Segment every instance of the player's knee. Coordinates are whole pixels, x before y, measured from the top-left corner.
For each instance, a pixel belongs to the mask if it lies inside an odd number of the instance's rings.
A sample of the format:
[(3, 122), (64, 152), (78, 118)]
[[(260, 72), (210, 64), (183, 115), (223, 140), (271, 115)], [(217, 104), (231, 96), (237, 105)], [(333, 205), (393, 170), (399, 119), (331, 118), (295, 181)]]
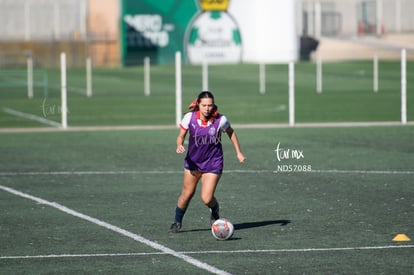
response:
[(213, 199), (213, 195), (211, 194), (201, 194), (201, 199), (204, 204), (208, 206), (212, 200)]
[(187, 193), (183, 192), (179, 198), (179, 204), (182, 205), (188, 205), (191, 200), (193, 196), (193, 194), (191, 193)]

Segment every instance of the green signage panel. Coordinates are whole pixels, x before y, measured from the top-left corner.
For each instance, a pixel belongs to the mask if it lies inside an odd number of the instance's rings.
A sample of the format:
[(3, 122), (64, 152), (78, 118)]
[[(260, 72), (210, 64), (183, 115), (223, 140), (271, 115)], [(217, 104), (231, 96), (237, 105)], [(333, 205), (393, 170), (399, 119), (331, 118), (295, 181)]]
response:
[(151, 0), (122, 0), (121, 30), (122, 50), (122, 62), (124, 66), (142, 64), (145, 57), (150, 57), (151, 63), (156, 64), (173, 63), (176, 51), (184, 51), (185, 36), (188, 25), (198, 10), (197, 2), (188, 0), (161, 0), (157, 1)]

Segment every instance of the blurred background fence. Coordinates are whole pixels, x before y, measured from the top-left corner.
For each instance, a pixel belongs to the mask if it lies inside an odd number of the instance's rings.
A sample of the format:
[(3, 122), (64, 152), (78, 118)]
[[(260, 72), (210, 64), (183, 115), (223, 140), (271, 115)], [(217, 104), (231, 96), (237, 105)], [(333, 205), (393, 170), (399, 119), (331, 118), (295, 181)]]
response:
[[(318, 90), (317, 65), (311, 62), (295, 63), (294, 90), (294, 103), (295, 123), (340, 122), (402, 122), (402, 92), (401, 63), (397, 61), (378, 59), (378, 89), (375, 89), (374, 60), (322, 62), (321, 90)], [(155, 125), (174, 125), (176, 113), (175, 106), (175, 65), (157, 65), (150, 68), (150, 91), (147, 95), (145, 91), (146, 83), (145, 71), (142, 66), (119, 68), (94, 68), (92, 74), (93, 93), (89, 97), (87, 90), (87, 68), (68, 68), (67, 73), (68, 126)], [(260, 66), (256, 64), (237, 64), (235, 65), (212, 65), (208, 67), (208, 83), (207, 88), (213, 92), (218, 100), (220, 111), (232, 118), (232, 122), (237, 124), (278, 123), (288, 124), (290, 116), (290, 89), (288, 64), (265, 64), (264, 82), (261, 86)], [(34, 87), (34, 97), (28, 100), (27, 76), (24, 72), (11, 76), (0, 69), (0, 82), (9, 86), (0, 86), (0, 127), (38, 127), (43, 125), (30, 119), (33, 115), (42, 120), (57, 122), (61, 121), (61, 84), (60, 69), (42, 69), (47, 75), (47, 82), (41, 86), (43, 78), (33, 77), (39, 85)], [(185, 64), (182, 68), (182, 113), (187, 111), (187, 106), (202, 89), (202, 66)], [(414, 74), (408, 73), (406, 80), (407, 90), (406, 108), (407, 121), (411, 123), (414, 119), (414, 109), (413, 92)], [(412, 61), (407, 63), (408, 69), (414, 65)]]
[(326, 36), (334, 37), (337, 36), (344, 36), (365, 35), (369, 34), (380, 35), (388, 33), (414, 32), (414, 19), (412, 16), (414, 9), (414, 2), (410, 0), (328, 0), (321, 1), (319, 0), (299, 0), (297, 7), (298, 11), (297, 20), (300, 33), (317, 37)]
[[(83, 66), (87, 56), (91, 56), (97, 65), (104, 66), (114, 66), (119, 64), (118, 37), (114, 30), (119, 24), (108, 26), (104, 13), (99, 13), (99, 4), (110, 10), (115, 1), (69, 0), (0, 0), (0, 67), (24, 67), (28, 56), (32, 56), (36, 67), (59, 67), (59, 55), (62, 51), (68, 54), (68, 66), (75, 67)], [(100, 18), (94, 12), (100, 14)]]

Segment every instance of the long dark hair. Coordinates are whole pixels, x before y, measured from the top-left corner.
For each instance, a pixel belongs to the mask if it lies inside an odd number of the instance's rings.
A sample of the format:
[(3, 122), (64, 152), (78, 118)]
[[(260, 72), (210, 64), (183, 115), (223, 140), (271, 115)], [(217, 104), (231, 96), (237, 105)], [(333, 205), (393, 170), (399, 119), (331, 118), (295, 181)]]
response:
[(212, 107), (216, 110), (217, 110), (217, 106), (215, 104), (214, 100), (214, 96), (211, 92), (207, 91), (202, 91), (194, 101), (188, 106), (191, 112), (200, 110), (198, 104), (200, 103), (201, 99), (206, 98), (211, 98), (213, 102), (214, 107)]

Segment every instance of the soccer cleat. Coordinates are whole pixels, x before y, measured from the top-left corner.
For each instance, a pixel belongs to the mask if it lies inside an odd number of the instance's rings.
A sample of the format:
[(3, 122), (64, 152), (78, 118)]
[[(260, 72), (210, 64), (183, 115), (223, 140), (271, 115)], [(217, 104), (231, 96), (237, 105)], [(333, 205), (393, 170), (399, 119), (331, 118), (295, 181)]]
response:
[(179, 223), (173, 223), (170, 228), (169, 231), (171, 233), (177, 233), (179, 232), (181, 228), (181, 224)]

